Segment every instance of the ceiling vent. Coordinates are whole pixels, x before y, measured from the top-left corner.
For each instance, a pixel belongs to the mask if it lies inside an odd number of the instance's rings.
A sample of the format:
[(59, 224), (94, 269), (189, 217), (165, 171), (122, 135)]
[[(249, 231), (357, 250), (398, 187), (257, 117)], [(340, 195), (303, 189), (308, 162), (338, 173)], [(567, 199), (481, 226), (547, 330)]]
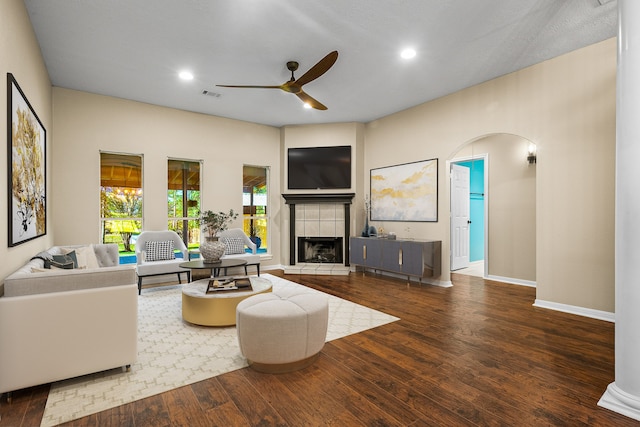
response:
[(205, 95), (210, 96), (216, 98), (218, 98), (222, 95), (219, 93), (208, 90), (207, 91), (206, 89), (202, 91), (202, 94)]

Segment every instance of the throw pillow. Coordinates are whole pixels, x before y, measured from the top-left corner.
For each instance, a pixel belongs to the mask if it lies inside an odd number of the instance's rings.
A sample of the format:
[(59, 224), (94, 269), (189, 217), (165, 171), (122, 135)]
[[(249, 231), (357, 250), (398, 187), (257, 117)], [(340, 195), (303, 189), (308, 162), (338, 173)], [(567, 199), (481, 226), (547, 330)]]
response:
[(149, 241), (145, 242), (145, 261), (151, 261), (170, 260), (175, 258), (174, 251), (174, 243), (171, 239), (170, 241)]
[(74, 249), (68, 248), (61, 248), (67, 253), (69, 253), (74, 250), (77, 258), (77, 268), (81, 267), (92, 268), (97, 268), (99, 267), (97, 259), (92, 244), (87, 246), (82, 246)]
[(45, 268), (48, 268), (49, 263), (52, 259), (52, 255), (48, 252), (47, 251), (43, 251), (31, 258), (31, 260), (35, 259), (39, 259), (43, 260)]
[(236, 237), (229, 237), (225, 238), (221, 238), (225, 245), (225, 250), (224, 255), (238, 254), (244, 254), (244, 239)]
[(88, 269), (95, 268), (99, 268), (100, 266), (97, 257), (95, 253), (94, 245), (90, 244), (86, 249), (86, 257), (87, 263), (86, 265)]
[(86, 257), (85, 252), (83, 247), (75, 248), (68, 248), (64, 247), (62, 248), (61, 249), (62, 253), (68, 255), (72, 253), (72, 252), (75, 253), (77, 263), (76, 264), (76, 268), (80, 266), (86, 266)]
[(78, 267), (78, 263), (75, 251), (70, 252), (62, 255), (53, 255), (51, 260), (49, 264), (53, 267), (65, 269), (73, 269)]

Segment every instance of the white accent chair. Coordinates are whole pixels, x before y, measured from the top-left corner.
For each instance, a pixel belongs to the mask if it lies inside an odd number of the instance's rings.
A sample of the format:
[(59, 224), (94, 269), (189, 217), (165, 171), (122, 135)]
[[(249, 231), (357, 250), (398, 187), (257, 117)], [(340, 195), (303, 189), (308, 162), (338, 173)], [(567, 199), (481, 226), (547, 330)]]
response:
[[(234, 254), (229, 254), (225, 253), (220, 259), (234, 259), (239, 258), (248, 262), (244, 267), (246, 276), (247, 272), (247, 266), (255, 265), (257, 269), (257, 275), (260, 276), (260, 255), (257, 254), (257, 248), (255, 243), (251, 241), (249, 237), (245, 234), (243, 230), (239, 228), (232, 228), (219, 232), (218, 236), (221, 241), (230, 238), (234, 238), (239, 239), (243, 242), (245, 246), (251, 249), (251, 253), (244, 252), (244, 247), (242, 253)], [(227, 274), (225, 269), (225, 275)]]
[[(179, 283), (181, 283), (181, 274), (186, 273), (188, 283), (190, 280), (190, 270), (179, 267), (179, 264), (188, 261), (188, 249), (177, 233), (168, 229), (163, 231), (144, 231), (138, 236), (135, 247), (136, 257), (136, 271), (138, 278), (138, 293), (140, 296), (142, 283), (142, 278), (147, 277), (170, 274), (177, 274)], [(145, 251), (146, 242), (151, 242), (153, 241), (162, 242), (169, 241), (173, 241), (174, 248), (181, 251), (183, 258), (179, 258), (151, 261), (146, 261), (147, 255)]]

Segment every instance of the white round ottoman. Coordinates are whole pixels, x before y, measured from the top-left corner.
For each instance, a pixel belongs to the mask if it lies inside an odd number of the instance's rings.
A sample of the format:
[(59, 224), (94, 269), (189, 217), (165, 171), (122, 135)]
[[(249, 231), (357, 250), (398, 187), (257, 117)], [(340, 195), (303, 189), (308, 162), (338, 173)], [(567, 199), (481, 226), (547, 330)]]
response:
[(236, 314), (236, 325), (241, 353), (248, 359), (250, 367), (258, 371), (272, 373), (281, 373), (294, 371), (309, 366), (315, 359), (325, 343), (328, 323), (328, 302), (326, 296), (302, 290), (284, 292), (282, 291), (256, 295), (248, 298), (238, 304)]

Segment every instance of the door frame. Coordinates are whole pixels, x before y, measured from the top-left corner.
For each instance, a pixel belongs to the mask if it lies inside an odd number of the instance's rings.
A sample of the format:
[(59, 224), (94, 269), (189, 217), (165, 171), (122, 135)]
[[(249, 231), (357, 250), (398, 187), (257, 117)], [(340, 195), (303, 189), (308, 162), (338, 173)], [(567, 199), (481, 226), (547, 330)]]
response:
[[(484, 187), (483, 191), (484, 195), (484, 264), (483, 278), (487, 278), (489, 269), (489, 243), (488, 239), (489, 233), (489, 153), (483, 153), (467, 156), (455, 157), (447, 161), (447, 169), (449, 176), (451, 172), (451, 164), (455, 164), (475, 160), (484, 160)], [(451, 221), (450, 219), (449, 232), (449, 239), (452, 240), (452, 232)], [(452, 194), (451, 195), (452, 189), (449, 185), (449, 200), (451, 200)], [(451, 216), (450, 207), (449, 208), (449, 216)]]

